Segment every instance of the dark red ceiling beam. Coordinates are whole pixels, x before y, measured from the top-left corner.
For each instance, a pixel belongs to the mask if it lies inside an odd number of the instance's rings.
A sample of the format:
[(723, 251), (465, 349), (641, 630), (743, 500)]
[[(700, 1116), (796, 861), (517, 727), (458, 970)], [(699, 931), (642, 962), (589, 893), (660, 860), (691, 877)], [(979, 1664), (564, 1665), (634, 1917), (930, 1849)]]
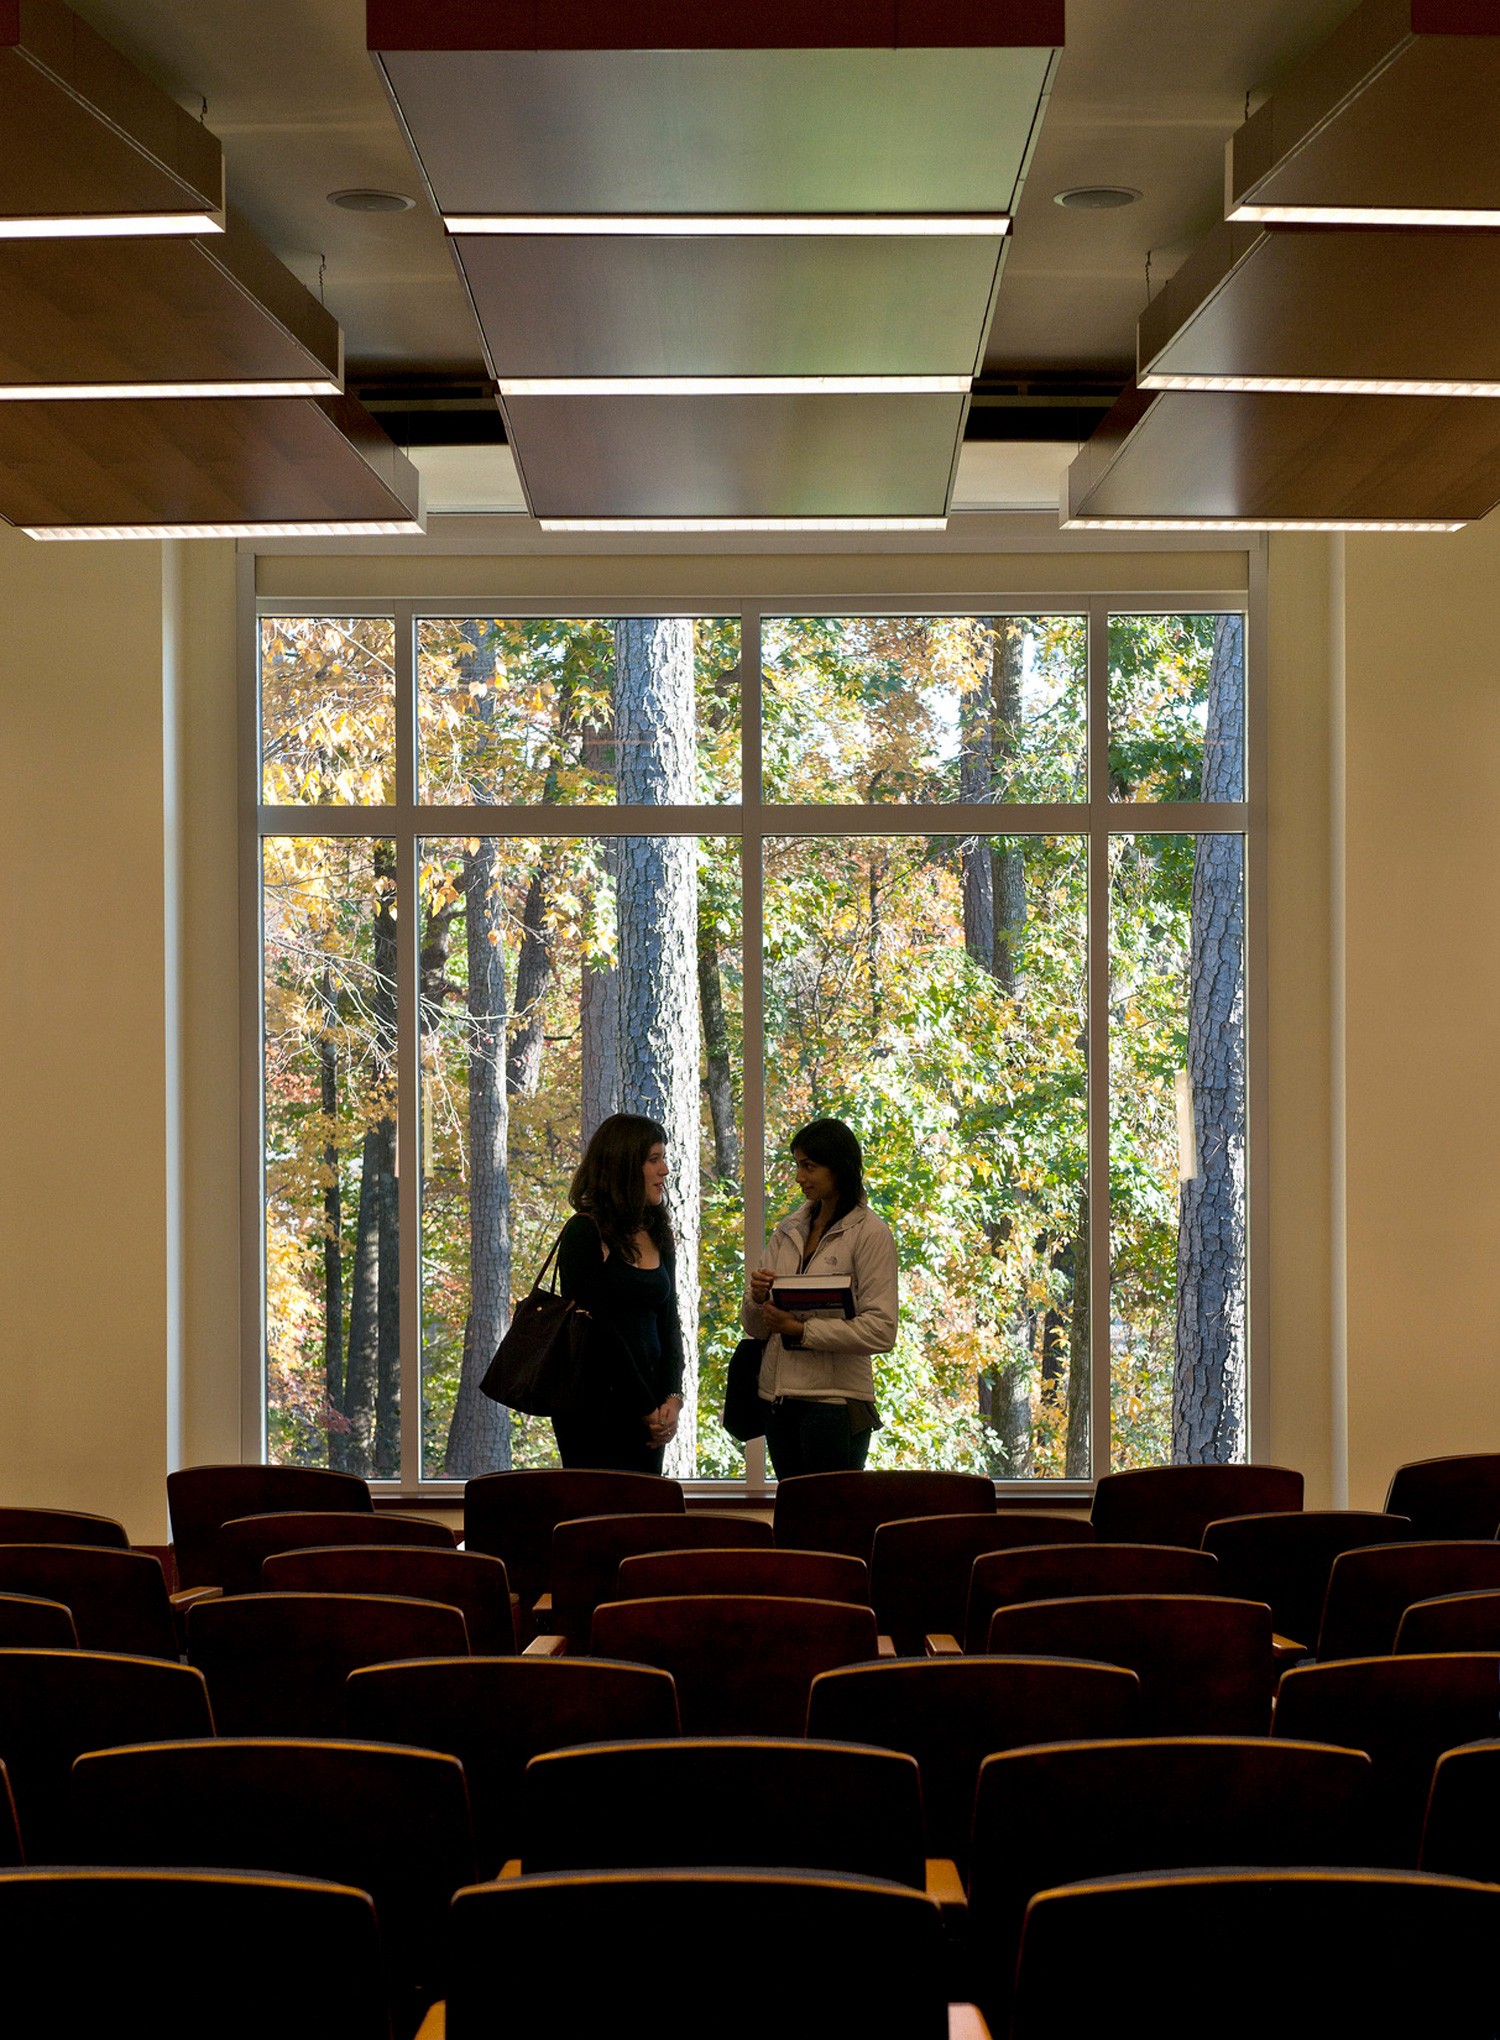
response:
[(737, 0), (550, 0), (367, 0), (367, 45), (375, 51), (710, 49), (1060, 47), (1064, 40), (1064, 0), (761, 0), (752, 8)]

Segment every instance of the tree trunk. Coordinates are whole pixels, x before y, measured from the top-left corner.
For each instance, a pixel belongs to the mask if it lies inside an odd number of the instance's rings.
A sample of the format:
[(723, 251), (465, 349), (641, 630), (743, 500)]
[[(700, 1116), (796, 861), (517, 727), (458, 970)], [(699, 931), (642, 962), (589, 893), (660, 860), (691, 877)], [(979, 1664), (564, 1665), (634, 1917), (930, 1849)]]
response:
[(735, 1117), (735, 1105), (728, 1028), (724, 1007), (716, 928), (699, 905), (697, 960), (701, 1024), (706, 1072), (705, 1081), (713, 1129), (715, 1178), (722, 1183), (739, 1184), (741, 1152)]
[(324, 1346), (325, 1392), (330, 1419), (326, 1428), (328, 1464), (340, 1470), (343, 1441), (344, 1390), (342, 1212), (338, 1138), (338, 1007), (331, 969), (325, 966), (320, 987), (324, 1023), (319, 1037), (320, 1105), (326, 1128), (323, 1162), (326, 1177), (323, 1198)]
[(371, 1012), (374, 1024), (369, 1056), (369, 1109), (371, 1116), (363, 1143), (345, 1387), (345, 1412), (350, 1424), (347, 1445), (352, 1470), (367, 1476), (383, 1464), (399, 1460), (399, 1438), (392, 1430), (399, 1422), (399, 1259), (397, 1248), (395, 1079), (397, 928), (395, 850), (390, 839), (377, 839), (372, 847), (376, 902), (374, 913)]
[[(1178, 1463), (1225, 1463), (1238, 1457), (1244, 1444), (1245, 1226), (1245, 1129), (1243, 840), (1239, 835), (1202, 833), (1197, 838), (1191, 896), (1188, 1069), (1193, 1091), (1199, 1175), (1180, 1187), (1172, 1455)], [(1244, 717), (1243, 622), (1237, 615), (1217, 619), (1209, 677), (1203, 799), (1239, 798)]]
[[(512, 1467), (510, 1412), (481, 1394), (479, 1384), (509, 1323), (511, 1282), (510, 1193), (508, 1166), (508, 1099), (506, 1079), (507, 997), (499, 841), (483, 837), (465, 846), (462, 883), (465, 923), (470, 1296), (465, 1323), (460, 1378), (444, 1452), (444, 1473), (462, 1479)], [(460, 626), (469, 648), (461, 657), (460, 670), (465, 681), (494, 681), (494, 649), (476, 621)], [(471, 712), (490, 720), (494, 713), (493, 687), (470, 694)]]
[[(993, 754), (995, 774), (1004, 790), (1004, 797), (1010, 797), (1010, 768), (1018, 752), (1021, 720), (1022, 634), (1014, 618), (992, 618), (992, 654), (990, 688), (994, 720)], [(1016, 997), (1019, 987), (1017, 950), (1027, 917), (1024, 849), (1009, 838), (992, 851), (992, 886), (994, 925), (994, 974), (1006, 994)]]
[(508, 1169), (508, 1100), (505, 1072), (507, 1006), (498, 841), (483, 837), (464, 857), (468, 1056), (470, 1305), (465, 1324), (460, 1383), (446, 1442), (444, 1473), (462, 1479), (511, 1467), (511, 1424), (508, 1410), (481, 1394), (479, 1384), (509, 1323), (511, 1283), (510, 1196)]
[[(581, 1143), (585, 1147), (599, 1123), (619, 1110), (619, 983), (615, 963), (590, 963), (585, 957), (580, 976)], [(593, 773), (614, 772), (615, 734), (613, 717), (607, 724), (585, 726), (582, 737), (582, 764)], [(603, 838), (598, 847), (601, 875), (593, 904), (597, 920), (600, 893), (609, 894), (611, 914), (618, 861), (614, 839)]]
[(550, 853), (545, 845), (536, 845), (537, 861), (528, 887), (523, 910), (520, 947), (517, 962), (513, 1024), (506, 1061), (506, 1089), (511, 1095), (534, 1096), (540, 1080), (543, 1050), (544, 1000), (552, 978), (551, 934), (547, 924), (551, 890)]
[(1087, 1478), (1090, 1471), (1090, 1405), (1091, 1401), (1090, 1310), (1091, 1298), (1089, 1197), (1087, 1183), (1079, 1193), (1076, 1224), (1071, 1245), (1072, 1263), (1072, 1294), (1068, 1328), (1067, 1417), (1064, 1472), (1067, 1478)]
[[(620, 1105), (658, 1120), (666, 1132), (672, 1169), (672, 1212), (677, 1241), (676, 1276), (685, 1352), (683, 1403), (677, 1438), (668, 1451), (668, 1472), (691, 1475), (696, 1463), (697, 1342), (700, 1216), (700, 1045), (697, 997), (697, 882), (695, 842), (686, 837), (635, 837), (618, 842), (619, 1018), (617, 1033)], [(615, 624), (616, 793), (620, 804), (692, 803), (696, 797), (692, 623), (685, 619), (625, 618)]]
[[(988, 804), (993, 801), (994, 773), (994, 713), (989, 676), (960, 699), (959, 799), (966, 804)], [(965, 945), (968, 955), (984, 969), (993, 973), (996, 948), (992, 856), (987, 839), (967, 836), (961, 843), (961, 876)]]

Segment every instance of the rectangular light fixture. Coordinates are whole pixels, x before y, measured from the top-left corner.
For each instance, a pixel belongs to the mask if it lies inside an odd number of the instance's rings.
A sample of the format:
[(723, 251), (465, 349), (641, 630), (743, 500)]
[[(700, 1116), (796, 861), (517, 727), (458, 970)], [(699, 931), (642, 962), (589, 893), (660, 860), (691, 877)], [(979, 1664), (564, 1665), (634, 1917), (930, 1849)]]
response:
[(268, 523), (141, 524), (121, 525), (21, 527), (29, 538), (43, 542), (78, 542), (204, 538), (392, 536), (424, 536), (426, 525), (415, 520), (353, 520)]
[(1465, 527), (1462, 521), (1415, 520), (1260, 518), (1235, 519), (1122, 517), (1079, 515), (1061, 519), (1062, 530), (1174, 531), (1390, 532), (1455, 532)]
[(1231, 223), (1454, 228), (1500, 228), (1500, 208), (1421, 208), (1339, 205), (1258, 204), (1244, 202), (1225, 215)]
[(691, 215), (669, 214), (613, 215), (444, 215), (444, 223), (452, 235), (541, 235), (675, 237), (907, 236), (999, 238), (1009, 233), (1013, 221), (1009, 214), (787, 214)]
[(1461, 397), (1500, 397), (1500, 381), (1450, 381), (1429, 379), (1321, 378), (1266, 375), (1204, 375), (1175, 373), (1145, 373), (1138, 378), (1138, 387), (1163, 390), (1240, 391), (1292, 394)]
[(502, 396), (522, 398), (571, 397), (694, 396), (837, 394), (876, 395), (969, 394), (973, 375), (830, 374), (826, 375), (771, 375), (513, 378), (501, 377), (496, 385)]
[(947, 528), (946, 516), (899, 517), (895, 516), (749, 517), (660, 517), (538, 518), (540, 528), (550, 532), (603, 533), (789, 532), (804, 531), (940, 531)]
[(330, 378), (302, 380), (288, 380), (163, 383), (119, 383), (40, 385), (0, 384), (0, 401), (36, 401), (291, 397), (340, 396), (341, 384)]
[(225, 232), (224, 214), (211, 212), (186, 213), (52, 216), (0, 216), (0, 239), (89, 238), (219, 234)]

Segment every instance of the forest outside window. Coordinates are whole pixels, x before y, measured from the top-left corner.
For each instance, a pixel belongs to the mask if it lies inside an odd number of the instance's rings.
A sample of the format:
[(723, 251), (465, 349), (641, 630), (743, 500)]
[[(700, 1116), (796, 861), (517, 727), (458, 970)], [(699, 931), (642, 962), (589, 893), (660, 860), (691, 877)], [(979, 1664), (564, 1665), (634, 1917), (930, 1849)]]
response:
[(878, 1371), (882, 1419), (870, 1464), (967, 1468), (1018, 1481), (1081, 1480), (1115, 1466), (1246, 1456), (1248, 1415), (1247, 683), (1243, 609), (1093, 600), (1053, 612), (799, 615), (755, 607), (697, 616), (268, 613), (259, 619), (258, 963), (263, 1001), (256, 1138), (264, 1161), (256, 1379), (268, 1458), (343, 1468), (413, 1489), (500, 1467), (556, 1464), (550, 1426), (486, 1402), (477, 1382), (560, 1222), (582, 1141), (609, 1110), (645, 1109), (669, 1130), (690, 1389), (668, 1471), (699, 1480), (759, 1482), (764, 1461), (731, 1442), (717, 1421), (746, 1259), (797, 1197), (785, 1144), (798, 1123), (825, 1112), (850, 1120), (866, 1145), (870, 1196), (896, 1230), (902, 1263), (902, 1333)]

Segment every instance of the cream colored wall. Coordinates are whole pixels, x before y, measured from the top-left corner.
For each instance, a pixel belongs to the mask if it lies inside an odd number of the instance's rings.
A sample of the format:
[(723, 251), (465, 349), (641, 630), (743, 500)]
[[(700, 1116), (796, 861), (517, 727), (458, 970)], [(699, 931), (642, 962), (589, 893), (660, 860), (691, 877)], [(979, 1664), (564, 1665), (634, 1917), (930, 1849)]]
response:
[(1500, 847), (1500, 516), (1456, 534), (1347, 538), (1345, 631), (1347, 1224), (1349, 1500), (1379, 1506), (1391, 1468), (1402, 1460), (1464, 1450), (1500, 1450)]
[(0, 528), (0, 1121), (5, 1134), (0, 1193), (0, 1499), (119, 1515), (142, 1542), (164, 1537), (166, 1358), (163, 949), (162, 560), (158, 545), (42, 545)]

